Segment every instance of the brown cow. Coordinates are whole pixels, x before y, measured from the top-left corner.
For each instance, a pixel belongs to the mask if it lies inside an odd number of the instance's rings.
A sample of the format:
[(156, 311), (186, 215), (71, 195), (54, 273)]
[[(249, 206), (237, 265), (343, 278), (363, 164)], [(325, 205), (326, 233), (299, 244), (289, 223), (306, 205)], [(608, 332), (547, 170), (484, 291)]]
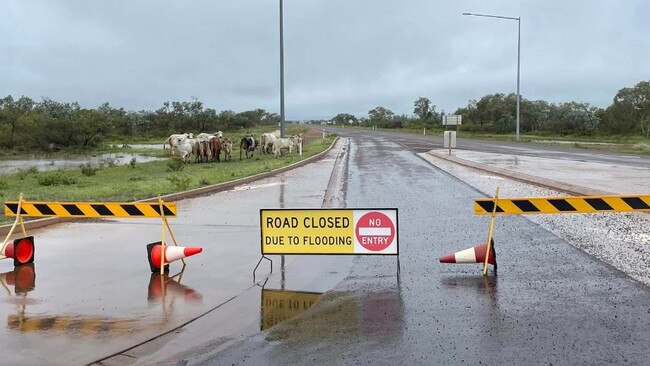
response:
[(209, 140), (210, 142), (210, 149), (212, 153), (212, 159), (213, 163), (215, 160), (220, 163), (220, 157), (222, 146), (222, 142), (220, 138), (215, 136), (214, 136)]

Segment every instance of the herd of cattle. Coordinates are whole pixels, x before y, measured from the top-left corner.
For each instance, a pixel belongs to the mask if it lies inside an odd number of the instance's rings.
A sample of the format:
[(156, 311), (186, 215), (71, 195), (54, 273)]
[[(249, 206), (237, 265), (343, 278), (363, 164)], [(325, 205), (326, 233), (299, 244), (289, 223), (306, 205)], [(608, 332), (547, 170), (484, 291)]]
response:
[[(233, 146), (234, 142), (228, 138), (223, 137), (222, 130), (213, 134), (201, 133), (195, 136), (191, 133), (177, 134), (173, 134), (168, 137), (163, 144), (163, 149), (165, 149), (168, 143), (172, 155), (178, 157), (184, 162), (190, 162), (192, 155), (195, 157), (194, 162), (221, 162), (221, 153), (223, 150), (224, 156), (224, 161), (231, 161)], [(277, 130), (271, 133), (263, 133), (258, 141), (252, 135), (248, 134), (241, 139), (239, 144), (240, 150), (240, 161), (242, 158), (242, 152), (248, 158), (252, 157), (255, 150), (259, 148), (261, 154), (272, 154), (278, 157), (286, 150), (290, 156), (294, 148), (302, 147), (303, 138), (302, 134), (284, 138), (280, 138), (280, 131)]]

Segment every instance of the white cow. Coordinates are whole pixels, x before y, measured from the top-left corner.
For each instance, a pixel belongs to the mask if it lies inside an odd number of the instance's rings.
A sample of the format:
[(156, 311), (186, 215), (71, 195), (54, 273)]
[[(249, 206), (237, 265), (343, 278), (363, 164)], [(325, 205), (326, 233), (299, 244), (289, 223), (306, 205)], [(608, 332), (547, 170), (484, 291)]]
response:
[(171, 149), (174, 156), (179, 156), (184, 163), (186, 163), (190, 161), (191, 154), (193, 153), (193, 147), (191, 143), (189, 138), (175, 138), (173, 146)]
[(283, 149), (288, 149), (288, 155), (291, 155), (292, 149), (297, 145), (298, 141), (298, 136), (292, 136), (289, 138), (280, 138), (276, 139), (273, 145), (273, 153), (277, 158)]
[(163, 150), (165, 150), (166, 144), (170, 143), (169, 144), (172, 155), (174, 155), (174, 148), (180, 139), (193, 138), (193, 134), (191, 133), (186, 133), (182, 134), (173, 134), (168, 137), (163, 143)]
[(208, 140), (213, 137), (214, 137), (214, 135), (206, 133), (201, 133), (196, 136), (197, 139), (208, 139)]
[(270, 154), (272, 150), (274, 142), (275, 142), (277, 138), (274, 133), (265, 133), (261, 135), (260, 143), (260, 147), (261, 153)]

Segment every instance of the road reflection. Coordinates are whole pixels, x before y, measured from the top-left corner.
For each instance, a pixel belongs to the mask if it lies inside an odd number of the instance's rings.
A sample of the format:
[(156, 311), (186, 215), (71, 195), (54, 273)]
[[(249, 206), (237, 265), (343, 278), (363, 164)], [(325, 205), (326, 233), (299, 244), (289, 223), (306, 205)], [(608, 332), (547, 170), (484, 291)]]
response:
[(57, 332), (75, 336), (108, 336), (123, 335), (135, 332), (141, 328), (136, 320), (130, 319), (113, 318), (92, 316), (76, 315), (52, 316), (29, 316), (22, 311), (16, 314), (9, 314), (7, 320), (7, 327), (11, 330), (23, 332)]
[(265, 330), (287, 320), (296, 316), (312, 307), (323, 293), (292, 291), (266, 289), (262, 289), (261, 294), (261, 314), (260, 329)]
[(14, 270), (0, 274), (0, 282), (10, 296), (12, 292), (13, 287), (13, 294), (17, 295), (21, 294), (25, 294), (35, 289), (35, 280), (36, 276), (34, 264), (32, 263), (14, 267)]
[[(148, 328), (152, 325), (143, 319), (128, 317), (113, 317), (97, 315), (73, 314), (51, 315), (29, 314), (29, 306), (39, 302), (29, 297), (29, 293), (36, 288), (36, 273), (34, 263), (16, 267), (11, 271), (0, 274), (0, 284), (5, 290), (9, 298), (7, 302), (15, 305), (15, 311), (7, 316), (7, 329), (24, 333), (55, 333), (67, 336), (84, 337), (110, 337), (133, 334)], [(175, 302), (179, 299), (190, 304), (202, 304), (203, 296), (197, 291), (180, 283), (182, 276), (182, 272), (174, 276), (151, 274), (147, 292), (148, 301), (154, 303), (161, 303), (162, 307), (161, 325), (167, 323), (171, 318)]]
[(181, 298), (185, 301), (192, 303), (199, 304), (203, 303), (203, 295), (194, 289), (180, 283), (182, 279), (183, 272), (180, 273), (170, 277), (167, 272), (162, 275), (156, 273), (152, 273), (150, 279), (148, 289), (148, 300), (151, 302), (157, 302), (174, 301)]

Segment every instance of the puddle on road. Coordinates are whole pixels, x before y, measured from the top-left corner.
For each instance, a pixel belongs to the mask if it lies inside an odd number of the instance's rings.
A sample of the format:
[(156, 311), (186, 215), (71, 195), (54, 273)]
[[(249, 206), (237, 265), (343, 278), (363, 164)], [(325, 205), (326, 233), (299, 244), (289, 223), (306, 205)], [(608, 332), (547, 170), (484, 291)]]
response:
[[(48, 336), (58, 335), (64, 338), (73, 337), (78, 342), (85, 343), (90, 346), (99, 338), (110, 338), (121, 337), (126, 340), (132, 335), (158, 327), (143, 317), (129, 317), (92, 314), (65, 313), (59, 314), (44, 314), (29, 308), (37, 307), (43, 302), (36, 298), (32, 298), (33, 292), (36, 288), (36, 272), (34, 263), (16, 266), (13, 270), (0, 273), (0, 285), (6, 292), (6, 297), (3, 302), (13, 308), (6, 317), (6, 329), (9, 334), (17, 332), (23, 334), (40, 334)], [(147, 291), (148, 302), (152, 305), (161, 304), (164, 316), (159, 324), (164, 324), (168, 315), (173, 311), (174, 304), (180, 301), (193, 305), (203, 305), (203, 297), (201, 293), (188, 286), (181, 284), (183, 272), (171, 276), (166, 273), (162, 276), (157, 273), (151, 274)]]
[(34, 305), (39, 302), (30, 298), (28, 294), (36, 288), (36, 274), (34, 264), (30, 263), (16, 267), (11, 271), (0, 274), (0, 283), (11, 297), (5, 301), (14, 304), (15, 311), (7, 315), (7, 329), (12, 332), (29, 333), (43, 332), (54, 333), (60, 333), (70, 336), (88, 336), (95, 337), (114, 336), (120, 334), (127, 334), (137, 330), (141, 326), (136, 319), (103, 317), (99, 316), (88, 316), (76, 314), (64, 315), (31, 315), (28, 310), (30, 305)]
[[(126, 295), (134, 302), (140, 304), (135, 306), (120, 304), (100, 301), (102, 307), (91, 310), (84, 307), (83, 303), (89, 300), (89, 296), (69, 303), (63, 302), (58, 307), (47, 293), (52, 290), (58, 291), (48, 274), (41, 275), (41, 288), (37, 288), (35, 264), (31, 263), (0, 274), (0, 288), (5, 289), (5, 295), (0, 304), (6, 316), (6, 324), (0, 327), (0, 334), (7, 348), (15, 350), (4, 357), (2, 364), (22, 365), (39, 364), (61, 365), (76, 364), (85, 358), (84, 363), (90, 361), (89, 357), (99, 357), (105, 352), (114, 352), (113, 349), (125, 349), (134, 344), (151, 338), (174, 326), (180, 316), (187, 313), (189, 308), (200, 309), (203, 305), (203, 295), (193, 288), (182, 283), (183, 271), (175, 275), (152, 273), (148, 279), (148, 285), (141, 289), (140, 296)], [(24, 342), (35, 342), (31, 347), (23, 347)], [(63, 348), (67, 352), (59, 352)]]

